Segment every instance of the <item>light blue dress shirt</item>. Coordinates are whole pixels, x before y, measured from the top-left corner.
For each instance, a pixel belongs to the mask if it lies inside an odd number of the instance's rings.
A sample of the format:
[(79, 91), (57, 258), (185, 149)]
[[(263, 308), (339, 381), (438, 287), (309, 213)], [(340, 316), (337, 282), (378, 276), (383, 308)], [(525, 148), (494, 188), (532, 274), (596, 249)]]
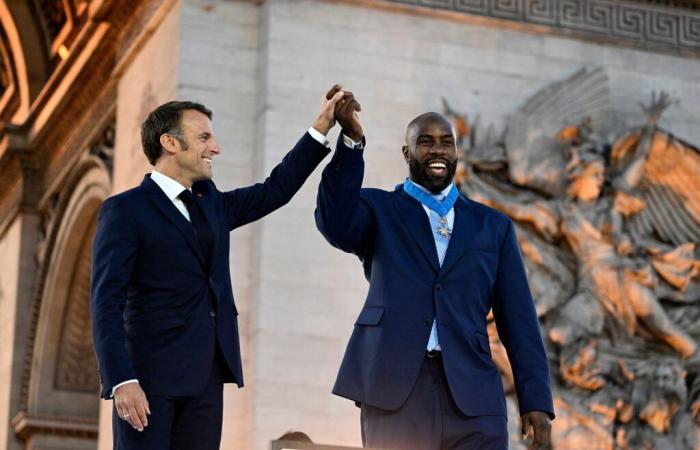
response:
[[(440, 265), (441, 265), (445, 255), (447, 247), (444, 243), (438, 242), (436, 230), (434, 230), (433, 219), (431, 219), (431, 214), (438, 216), (426, 206), (422, 205), (428, 217), (431, 224), (431, 230), (438, 254)], [(437, 317), (433, 321), (429, 340), (426, 347), (428, 351), (433, 350), (439, 351), (441, 350), (437, 328)], [(409, 180), (411, 183), (437, 200), (442, 201), (447, 195), (453, 187), (452, 183), (439, 193), (435, 194), (431, 192), (424, 187)], [(453, 230), (454, 220), (454, 208), (451, 208), (445, 217), (447, 220), (447, 227), (451, 230)]]

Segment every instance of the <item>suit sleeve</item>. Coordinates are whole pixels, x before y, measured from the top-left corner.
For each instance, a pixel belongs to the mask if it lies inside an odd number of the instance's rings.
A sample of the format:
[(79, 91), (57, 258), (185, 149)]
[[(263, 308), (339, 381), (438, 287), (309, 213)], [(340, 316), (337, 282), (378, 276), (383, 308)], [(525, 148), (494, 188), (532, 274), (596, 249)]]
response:
[(338, 140), (335, 152), (329, 164), (324, 168), (317, 197), (317, 207), (315, 213), (316, 226), (330, 244), (346, 252), (353, 253), (361, 257), (365, 257), (371, 244), (371, 238), (374, 227), (374, 217), (370, 206), (362, 196), (361, 188), (364, 172), (363, 150), (347, 147), (340, 136)]
[(137, 378), (126, 348), (126, 335), (122, 320), (126, 299), (126, 291), (131, 277), (138, 245), (138, 237), (127, 207), (109, 198), (101, 207), (92, 251), (91, 311), (93, 338), (102, 385), (102, 398), (110, 398), (112, 387), (124, 381)]
[(541, 334), (541, 330), (527, 280), (512, 221), (508, 220), (506, 232), (500, 247), (498, 267), (495, 283), (493, 309), (499, 336), (507, 351), (512, 368), (521, 413), (537, 410), (546, 412), (552, 419), (554, 416), (548, 362)]
[(322, 160), (329, 152), (328, 148), (311, 137), (307, 131), (294, 147), (272, 171), (265, 182), (223, 193), (225, 213), (228, 221), (229, 231), (259, 219), (288, 203)]

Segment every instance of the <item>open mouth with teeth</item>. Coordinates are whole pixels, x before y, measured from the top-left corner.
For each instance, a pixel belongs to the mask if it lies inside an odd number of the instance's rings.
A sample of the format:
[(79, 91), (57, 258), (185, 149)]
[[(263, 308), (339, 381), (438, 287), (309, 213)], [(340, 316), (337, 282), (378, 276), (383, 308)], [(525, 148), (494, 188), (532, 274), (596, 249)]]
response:
[(435, 177), (441, 177), (447, 174), (447, 162), (440, 160), (431, 160), (426, 165), (426, 171), (430, 176)]
[(203, 158), (206, 164), (210, 167), (211, 167), (212, 163), (212, 159), (208, 158)]

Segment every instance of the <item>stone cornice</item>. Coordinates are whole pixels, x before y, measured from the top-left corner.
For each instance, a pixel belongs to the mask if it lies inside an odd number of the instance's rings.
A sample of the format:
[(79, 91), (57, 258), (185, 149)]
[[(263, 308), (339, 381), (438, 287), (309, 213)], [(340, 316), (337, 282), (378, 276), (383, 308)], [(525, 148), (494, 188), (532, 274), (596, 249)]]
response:
[(40, 432), (57, 435), (83, 437), (96, 439), (98, 434), (98, 419), (87, 419), (83, 417), (72, 417), (45, 415), (30, 415), (24, 412), (19, 412), (12, 420), (11, 424), (15, 432), (20, 438), (25, 439), (35, 433)]
[(411, 7), (416, 9), (455, 13), (467, 16), (486, 18), (532, 28), (538, 32), (544, 31), (607, 44), (628, 46), (642, 49), (691, 57), (700, 57), (700, 12), (696, 2), (661, 1), (597, 0), (379, 0), (376, 4), (391, 4)]

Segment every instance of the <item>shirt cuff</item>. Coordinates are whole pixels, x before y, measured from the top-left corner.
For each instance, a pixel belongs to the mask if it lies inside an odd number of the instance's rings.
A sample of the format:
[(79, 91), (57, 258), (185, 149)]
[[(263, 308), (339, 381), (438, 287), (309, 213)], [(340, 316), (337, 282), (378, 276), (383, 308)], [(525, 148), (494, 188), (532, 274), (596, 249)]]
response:
[(360, 144), (363, 141), (356, 142), (354, 141), (346, 135), (342, 133), (342, 137), (344, 145), (350, 148), (356, 148), (356, 146)]
[(326, 137), (321, 133), (312, 127), (308, 128), (308, 132), (312, 138), (321, 144), (327, 147), (330, 147), (330, 143)]
[(131, 379), (120, 383), (114, 386), (111, 391), (110, 397), (113, 398), (115, 393), (116, 389), (126, 384), (135, 383), (139, 383), (137, 379)]

